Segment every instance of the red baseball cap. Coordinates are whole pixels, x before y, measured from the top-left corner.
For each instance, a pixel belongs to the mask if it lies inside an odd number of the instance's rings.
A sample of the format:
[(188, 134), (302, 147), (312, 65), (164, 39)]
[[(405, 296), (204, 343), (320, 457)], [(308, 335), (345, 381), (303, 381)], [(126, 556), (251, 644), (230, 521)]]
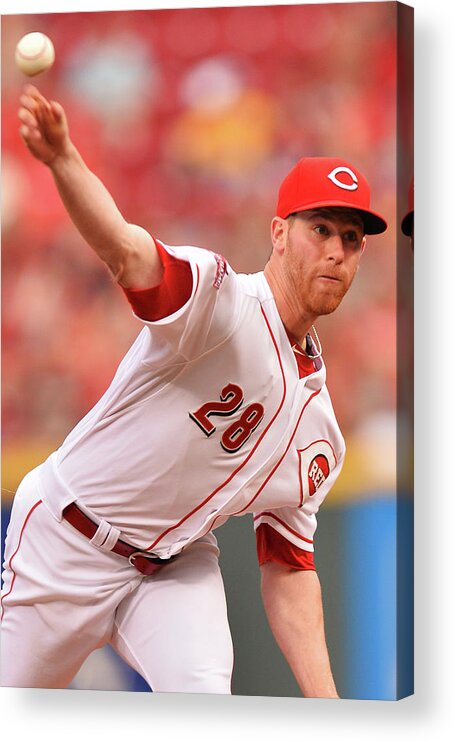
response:
[(283, 219), (293, 213), (323, 207), (338, 206), (346, 208), (351, 208), (359, 212), (362, 217), (366, 234), (378, 234), (384, 232), (387, 228), (387, 222), (379, 215), (370, 209), (370, 188), (366, 179), (357, 169), (347, 162), (338, 158), (320, 157), (310, 157), (301, 159), (285, 178), (280, 186), (276, 213)]

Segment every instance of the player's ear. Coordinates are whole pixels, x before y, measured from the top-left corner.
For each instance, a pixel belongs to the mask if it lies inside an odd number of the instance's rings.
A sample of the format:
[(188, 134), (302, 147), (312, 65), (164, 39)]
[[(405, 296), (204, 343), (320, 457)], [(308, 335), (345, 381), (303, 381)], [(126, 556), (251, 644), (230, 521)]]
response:
[(285, 219), (280, 218), (282, 217), (275, 216), (272, 221), (271, 226), (271, 238), (273, 249), (281, 253), (284, 252), (288, 231), (289, 226)]

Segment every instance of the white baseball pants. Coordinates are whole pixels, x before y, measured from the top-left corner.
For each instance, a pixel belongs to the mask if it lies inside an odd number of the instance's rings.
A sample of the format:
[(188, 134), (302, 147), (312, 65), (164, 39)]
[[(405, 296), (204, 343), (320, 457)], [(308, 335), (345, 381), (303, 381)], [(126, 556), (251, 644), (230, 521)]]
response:
[(15, 496), (6, 542), (1, 631), (1, 685), (15, 687), (63, 688), (68, 686), (89, 654), (107, 643), (158, 692), (230, 693), (233, 655), (224, 591), (215, 542), (205, 539), (192, 544), (176, 559), (151, 576), (143, 576), (122, 557), (96, 548), (66, 521), (58, 522), (39, 499), (36, 486), (36, 469), (25, 477)]

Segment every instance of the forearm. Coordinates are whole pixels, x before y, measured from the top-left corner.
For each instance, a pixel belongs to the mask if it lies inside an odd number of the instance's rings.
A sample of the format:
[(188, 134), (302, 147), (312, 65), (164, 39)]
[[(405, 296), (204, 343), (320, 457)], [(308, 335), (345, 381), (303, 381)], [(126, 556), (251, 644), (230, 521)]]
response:
[(160, 283), (163, 273), (162, 266), (154, 242), (149, 234), (142, 228), (128, 223), (122, 216), (109, 192), (98, 178), (86, 165), (70, 138), (66, 115), (61, 105), (54, 101), (47, 101), (35, 86), (27, 85), (20, 99), (21, 107), (18, 114), (21, 121), (20, 134), (32, 155), (49, 167), (64, 205), (76, 227), (89, 245), (108, 266), (115, 277), (125, 288), (150, 288)]
[(330, 662), (325, 637), (324, 622), (320, 584), (316, 572), (293, 570), (269, 561), (261, 567), (263, 601), (271, 629), (280, 648), (292, 669), (303, 695), (307, 697), (330, 698), (338, 698), (330, 666)]
[[(117, 207), (113, 198), (100, 180), (87, 166), (74, 145), (70, 143), (65, 153), (58, 157), (49, 165), (62, 201), (70, 217), (84, 239), (96, 253), (107, 265), (117, 280), (124, 285), (132, 284), (127, 274), (132, 272), (132, 265), (135, 260), (139, 261), (141, 252), (137, 250), (137, 240), (146, 240), (148, 236), (137, 227), (127, 223)], [(159, 269), (157, 255), (155, 263), (150, 265), (150, 276), (145, 282), (145, 286), (153, 285), (158, 279), (153, 273), (153, 268)], [(140, 288), (136, 279), (135, 287)], [(150, 248), (152, 250), (152, 241), (150, 237)]]

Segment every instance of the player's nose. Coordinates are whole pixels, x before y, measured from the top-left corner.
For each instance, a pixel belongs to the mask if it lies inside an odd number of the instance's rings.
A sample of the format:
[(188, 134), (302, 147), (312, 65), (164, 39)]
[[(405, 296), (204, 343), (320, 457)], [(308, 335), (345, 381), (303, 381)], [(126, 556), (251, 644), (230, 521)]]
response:
[(344, 255), (344, 248), (342, 236), (339, 234), (333, 234), (327, 242), (327, 257), (332, 260), (336, 262), (342, 262)]

